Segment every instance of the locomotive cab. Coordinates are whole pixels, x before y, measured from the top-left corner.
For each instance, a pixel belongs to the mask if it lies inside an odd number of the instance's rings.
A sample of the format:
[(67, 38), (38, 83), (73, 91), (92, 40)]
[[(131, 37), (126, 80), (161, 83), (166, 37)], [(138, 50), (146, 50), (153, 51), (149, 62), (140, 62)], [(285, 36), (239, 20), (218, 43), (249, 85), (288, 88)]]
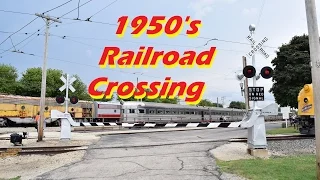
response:
[(306, 134), (313, 135), (315, 134), (314, 117), (314, 109), (313, 88), (312, 84), (306, 84), (300, 91), (297, 99), (298, 101), (298, 117), (297, 119), (299, 123), (299, 130), (301, 134)]

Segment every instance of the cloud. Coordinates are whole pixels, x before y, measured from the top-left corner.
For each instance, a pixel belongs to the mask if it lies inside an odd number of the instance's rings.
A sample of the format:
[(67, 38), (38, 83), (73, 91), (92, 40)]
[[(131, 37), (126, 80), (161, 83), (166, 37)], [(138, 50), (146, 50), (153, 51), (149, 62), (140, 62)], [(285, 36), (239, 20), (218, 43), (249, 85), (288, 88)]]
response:
[(230, 4), (234, 3), (238, 0), (193, 0), (193, 2), (190, 2), (188, 7), (192, 9), (195, 13), (195, 19), (200, 19), (204, 17), (213, 11), (213, 5), (218, 2), (226, 2)]
[(242, 10), (242, 14), (247, 15), (256, 15), (258, 13), (258, 9), (256, 8), (246, 8)]

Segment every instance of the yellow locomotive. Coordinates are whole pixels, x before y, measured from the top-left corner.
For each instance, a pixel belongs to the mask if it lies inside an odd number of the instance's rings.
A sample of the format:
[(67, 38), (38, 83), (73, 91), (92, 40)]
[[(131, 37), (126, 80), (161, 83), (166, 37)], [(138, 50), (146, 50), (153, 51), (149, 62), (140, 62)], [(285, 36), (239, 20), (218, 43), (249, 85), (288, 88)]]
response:
[[(35, 125), (36, 121), (35, 120), (36, 115), (40, 112), (40, 97), (31, 97), (11, 95), (6, 95), (0, 94), (0, 126), (7, 126), (11, 127), (16, 126), (22, 126)], [(68, 107), (68, 111), (74, 119), (75, 121), (88, 122), (92, 122), (118, 121), (120, 118), (120, 112), (121, 106), (113, 103), (106, 102), (84, 101), (79, 100), (78, 103), (74, 104), (69, 103)], [(65, 105), (57, 103), (55, 98), (46, 98), (45, 103), (45, 110), (44, 114), (46, 123), (49, 126), (54, 126), (59, 125), (59, 119), (51, 119), (50, 114), (51, 110), (58, 110), (65, 113)], [(108, 112), (107, 114), (104, 112)], [(111, 115), (110, 110), (112, 113)]]
[(312, 84), (305, 84), (303, 88), (300, 91), (297, 99), (298, 101), (298, 112), (299, 130), (302, 135), (303, 134), (314, 135), (315, 133), (314, 108), (313, 89), (313, 88)]

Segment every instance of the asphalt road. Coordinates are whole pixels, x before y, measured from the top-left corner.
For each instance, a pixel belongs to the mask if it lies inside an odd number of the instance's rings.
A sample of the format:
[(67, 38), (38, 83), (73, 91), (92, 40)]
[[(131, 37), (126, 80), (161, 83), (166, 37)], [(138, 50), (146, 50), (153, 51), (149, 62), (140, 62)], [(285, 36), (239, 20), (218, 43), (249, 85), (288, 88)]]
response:
[[(39, 176), (37, 179), (110, 179), (114, 180), (121, 179), (130, 179), (144, 180), (151, 179), (156, 180), (160, 179), (173, 180), (187, 180), (208, 179), (212, 180), (217, 179), (226, 179), (217, 168), (215, 161), (209, 151), (225, 143), (231, 138), (246, 137), (247, 130), (239, 128), (223, 128), (219, 129), (209, 129), (199, 130), (179, 131), (144, 133), (111, 135), (103, 136), (100, 141), (90, 147), (82, 161), (69, 165), (65, 166)], [(271, 129), (281, 127), (281, 124), (269, 124), (265, 125), (267, 129)]]

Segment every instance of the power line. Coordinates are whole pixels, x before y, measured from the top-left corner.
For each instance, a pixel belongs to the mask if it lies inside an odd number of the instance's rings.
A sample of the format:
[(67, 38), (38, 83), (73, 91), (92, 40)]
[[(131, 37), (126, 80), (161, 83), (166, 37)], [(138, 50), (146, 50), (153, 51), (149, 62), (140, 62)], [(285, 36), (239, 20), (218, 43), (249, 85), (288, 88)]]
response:
[(263, 11), (266, 0), (263, 0), (262, 7), (261, 7), (258, 19), (256, 27), (258, 27), (259, 23), (260, 23), (260, 21)]
[(56, 7), (42, 13), (43, 14), (44, 14), (51, 11), (56, 9), (66, 4), (67, 4), (73, 0), (70, 0)]
[(74, 9), (66, 13), (59, 17), (56, 18), (59, 19), (60, 19), (64, 16), (68, 14), (69, 14), (75, 10), (77, 10), (79, 8), (92, 1), (93, 0), (90, 0), (88, 1)]
[(106, 6), (97, 12), (93, 14), (93, 15), (88, 18), (87, 19), (89, 22), (91, 18), (99, 13), (105, 9), (113, 4), (119, 0), (116, 0), (110, 3)]
[[(44, 27), (45, 27), (45, 25), (37, 31), (32, 34), (14, 46), (16, 46), (20, 44), (32, 36), (39, 31)], [(60, 17), (60, 18), (72, 12), (76, 9), (78, 8), (76, 8), (66, 13)], [(9, 49), (5, 50), (5, 51), (0, 53), (1, 54), (5, 53), (6, 52), (11, 50), (12, 48), (12, 47)], [(92, 1), (93, 0), (90, 0), (80, 6), (79, 7), (79, 8), (88, 3)], [(51, 25), (56, 22), (53, 22), (48, 25)], [(39, 17), (36, 17), (32, 22), (36, 19)], [(21, 30), (20, 28), (19, 32)], [(1, 42), (0, 46), (2, 44)], [(21, 13), (20, 11), (19, 13)], [(58, 17), (57, 19), (59, 19)]]
[(35, 18), (28, 23), (24, 26), (10, 35), (4, 40), (0, 43), (1, 46), (7, 39), (8, 39), (13, 35), (18, 32), (21, 31), (21, 30), (29, 25), (37, 19), (39, 18), (37, 17)]

